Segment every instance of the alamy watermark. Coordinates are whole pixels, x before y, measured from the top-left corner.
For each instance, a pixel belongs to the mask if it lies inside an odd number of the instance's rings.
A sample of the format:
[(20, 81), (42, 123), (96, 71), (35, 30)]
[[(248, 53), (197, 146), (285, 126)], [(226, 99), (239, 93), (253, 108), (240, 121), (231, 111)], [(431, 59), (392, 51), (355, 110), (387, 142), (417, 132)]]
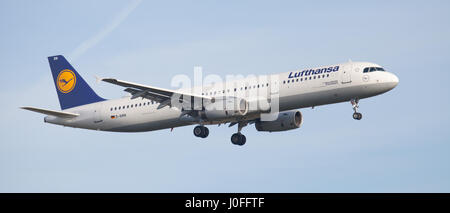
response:
[(211, 74), (204, 76), (202, 67), (198, 66), (194, 68), (193, 79), (184, 74), (175, 75), (171, 81), (171, 86), (177, 88), (179, 93), (175, 93), (170, 100), (171, 106), (179, 108), (184, 111), (195, 110), (199, 111), (203, 110), (211, 112), (226, 112), (226, 114), (236, 112), (243, 116), (247, 114), (259, 113), (262, 121), (272, 121), (277, 118), (279, 111), (279, 75), (259, 75), (261, 76), (251, 75), (246, 76), (240, 75), (226, 75), (224, 80), (220, 75)]

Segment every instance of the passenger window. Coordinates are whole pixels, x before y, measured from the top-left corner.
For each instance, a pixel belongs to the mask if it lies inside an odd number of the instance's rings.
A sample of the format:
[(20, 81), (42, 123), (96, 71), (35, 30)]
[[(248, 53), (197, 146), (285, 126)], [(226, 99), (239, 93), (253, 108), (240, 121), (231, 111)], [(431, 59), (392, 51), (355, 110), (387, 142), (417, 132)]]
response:
[(235, 87), (234, 89), (235, 93), (237, 90)]
[(327, 74), (327, 77), (329, 77), (329, 74)]
[(283, 84), (287, 83), (285, 82), (287, 81), (283, 81)]
[(375, 67), (371, 67), (369, 72), (377, 71), (376, 70), (376, 68)]
[(266, 86), (269, 86), (269, 83), (267, 83)]
[(385, 71), (383, 68), (379, 67), (377, 67), (376, 70), (379, 71)]
[(369, 70), (369, 68), (364, 68), (363, 73), (367, 73)]

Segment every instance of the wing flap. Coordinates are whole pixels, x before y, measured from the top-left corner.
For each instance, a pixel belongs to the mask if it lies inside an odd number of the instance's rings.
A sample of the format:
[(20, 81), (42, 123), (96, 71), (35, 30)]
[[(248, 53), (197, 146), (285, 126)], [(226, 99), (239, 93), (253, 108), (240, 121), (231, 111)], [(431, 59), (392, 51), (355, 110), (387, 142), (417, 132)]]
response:
[(131, 93), (133, 99), (140, 97), (155, 101), (160, 103), (165, 102), (173, 96), (175, 95), (182, 96), (188, 96), (196, 98), (205, 99), (209, 99), (211, 98), (198, 95), (172, 90), (166, 89), (150, 86), (119, 80), (111, 78), (103, 78), (102, 81), (117, 85), (124, 87), (128, 87), (124, 91)]
[(148, 99), (153, 101), (160, 102), (161, 102), (167, 99), (170, 99), (170, 97), (156, 93), (145, 90), (141, 90), (130, 88), (128, 88), (124, 90), (132, 95), (132, 99), (134, 99), (140, 97)]
[(23, 109), (31, 111), (48, 115), (64, 118), (74, 118), (78, 116), (79, 116), (79, 114), (67, 112), (51, 110), (44, 109), (32, 107), (21, 107), (21, 109)]
[(175, 91), (169, 90), (156, 87), (139, 84), (125, 81), (115, 79), (111, 78), (105, 78), (101, 80), (112, 84), (113, 84), (125, 87), (129, 87), (134, 88), (140, 90), (147, 90), (148, 92), (152, 92), (167, 96), (168, 97), (172, 96), (174, 93), (178, 93)]

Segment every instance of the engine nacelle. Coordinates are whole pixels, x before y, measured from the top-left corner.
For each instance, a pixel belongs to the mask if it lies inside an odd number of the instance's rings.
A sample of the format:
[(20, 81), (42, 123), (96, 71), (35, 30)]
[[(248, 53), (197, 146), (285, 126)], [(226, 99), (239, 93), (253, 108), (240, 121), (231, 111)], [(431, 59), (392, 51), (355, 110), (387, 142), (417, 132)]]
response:
[(280, 112), (278, 115), (277, 119), (273, 121), (257, 121), (255, 124), (256, 129), (259, 131), (267, 131), (271, 132), (276, 131), (283, 131), (295, 129), (299, 128), (302, 123), (303, 119), (301, 112), (297, 110), (291, 110), (293, 111), (288, 111)]
[(202, 116), (204, 119), (211, 120), (217, 120), (243, 116), (247, 114), (248, 110), (248, 103), (245, 99), (234, 97), (222, 97), (216, 98), (211, 99), (210, 103), (205, 104), (205, 109)]

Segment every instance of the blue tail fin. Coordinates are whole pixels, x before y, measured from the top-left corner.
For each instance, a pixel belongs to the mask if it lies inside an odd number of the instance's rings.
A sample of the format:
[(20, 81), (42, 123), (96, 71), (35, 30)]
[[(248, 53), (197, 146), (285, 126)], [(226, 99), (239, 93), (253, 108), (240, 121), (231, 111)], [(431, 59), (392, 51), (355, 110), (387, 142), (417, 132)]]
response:
[(69, 63), (62, 55), (48, 57), (49, 64), (53, 75), (54, 81), (60, 104), (62, 110), (78, 106), (97, 102), (106, 100), (97, 95), (86, 82)]

